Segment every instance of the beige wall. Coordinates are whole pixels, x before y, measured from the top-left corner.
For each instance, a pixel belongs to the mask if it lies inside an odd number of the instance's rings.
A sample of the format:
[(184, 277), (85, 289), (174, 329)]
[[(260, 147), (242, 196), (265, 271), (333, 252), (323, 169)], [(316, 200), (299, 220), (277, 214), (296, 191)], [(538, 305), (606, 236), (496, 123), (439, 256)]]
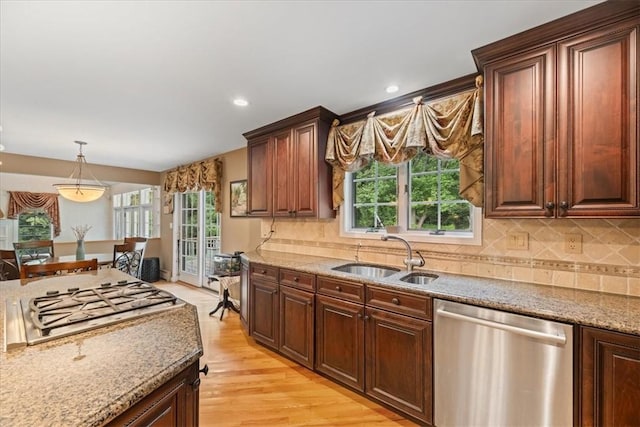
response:
[[(621, 294), (640, 296), (640, 219), (502, 219), (496, 220), (484, 219), (483, 224), (483, 244), (479, 246), (432, 244), (413, 244), (414, 249), (419, 249), (426, 259), (426, 268), (431, 270), (491, 278), (496, 278)], [(358, 253), (360, 261), (401, 266), (406, 253), (399, 242), (351, 239), (340, 237), (339, 218), (334, 220), (276, 220), (274, 236), (262, 247), (269, 250), (300, 253), (354, 260), (357, 242), (363, 244)], [(527, 250), (507, 250), (507, 235), (512, 232), (526, 232), (529, 242)], [(565, 252), (564, 241), (566, 233), (576, 233), (582, 235), (583, 249), (582, 254), (570, 254)], [(264, 219), (261, 225), (263, 235), (268, 232), (272, 220)]]
[[(50, 159), (39, 157), (27, 156), (8, 153), (2, 153), (1, 158), (2, 162), (1, 171), (7, 173), (14, 173), (68, 178), (73, 171), (76, 165), (76, 161), (70, 161)], [(161, 185), (161, 173), (134, 169), (89, 164), (90, 172), (101, 181), (108, 182), (112, 181), (114, 182), (157, 185)]]
[[(231, 181), (247, 179), (247, 147), (229, 152), (217, 157), (223, 161), (222, 204), (223, 208), (221, 218), (221, 240), (222, 244), (221, 251), (225, 253), (231, 253), (235, 251), (247, 252), (253, 250), (259, 242), (261, 222), (257, 219), (242, 217), (230, 217), (229, 189)], [(161, 239), (162, 243), (161, 254), (161, 269), (166, 271), (165, 275), (172, 273), (171, 265), (174, 247), (172, 238), (173, 232), (169, 225), (173, 222), (173, 214), (163, 214), (161, 220)]]

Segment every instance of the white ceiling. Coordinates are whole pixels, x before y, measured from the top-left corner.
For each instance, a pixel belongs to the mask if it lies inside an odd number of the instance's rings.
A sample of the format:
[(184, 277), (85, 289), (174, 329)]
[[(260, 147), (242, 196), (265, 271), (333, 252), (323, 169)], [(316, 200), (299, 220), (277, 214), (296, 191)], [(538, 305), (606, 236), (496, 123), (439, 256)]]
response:
[[(600, 2), (579, 0), (527, 1), (163, 1), (0, 1), (0, 140), (8, 153), (74, 160), (77, 150), (74, 139), (89, 142), (84, 151), (89, 163), (159, 171), (245, 146), (242, 133), (319, 105), (341, 114), (475, 72), (471, 50)], [(232, 100), (239, 95), (249, 100), (249, 108), (234, 107)], [(393, 82), (401, 89), (391, 96), (383, 90)]]

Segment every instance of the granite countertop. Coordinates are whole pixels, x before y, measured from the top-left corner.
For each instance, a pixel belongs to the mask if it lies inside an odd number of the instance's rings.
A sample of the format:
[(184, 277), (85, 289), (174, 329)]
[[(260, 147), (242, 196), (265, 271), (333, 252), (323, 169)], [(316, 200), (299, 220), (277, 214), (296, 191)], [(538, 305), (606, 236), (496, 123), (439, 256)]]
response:
[(425, 285), (411, 284), (399, 280), (408, 273), (403, 269), (399, 272), (385, 278), (375, 279), (332, 270), (336, 266), (352, 262), (348, 260), (278, 252), (260, 251), (241, 255), (248, 261), (369, 284), (382, 286), (398, 290), (427, 295), (431, 297), (491, 308), (563, 322), (595, 327), (631, 334), (640, 335), (640, 298), (620, 295), (497, 279), (492, 279), (436, 272), (423, 269), (415, 269), (416, 272), (425, 272), (437, 274), (439, 278)]
[[(69, 426), (100, 426), (111, 420), (201, 357), (203, 352), (196, 307), (189, 304), (128, 321), (6, 352), (0, 353), (0, 426), (37, 426), (46, 425)], [(66, 290), (69, 286), (92, 287), (107, 282), (115, 282), (132, 277), (114, 269), (102, 269), (95, 272), (38, 280), (22, 286), (19, 280), (0, 282), (0, 313), (4, 319), (5, 300), (43, 295), (43, 290)], [(4, 338), (4, 321), (0, 327)]]

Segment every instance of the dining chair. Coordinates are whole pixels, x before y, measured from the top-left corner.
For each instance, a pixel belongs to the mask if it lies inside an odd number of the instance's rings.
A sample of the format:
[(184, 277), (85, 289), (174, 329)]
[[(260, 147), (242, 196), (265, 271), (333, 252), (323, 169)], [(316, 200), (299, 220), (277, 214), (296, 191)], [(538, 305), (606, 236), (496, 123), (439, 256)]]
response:
[(146, 246), (146, 242), (125, 242), (127, 243), (114, 245), (113, 258), (113, 262), (112, 267), (117, 269), (137, 278), (140, 278), (142, 266), (142, 261), (144, 257), (144, 253)]
[(19, 270), (17, 264), (15, 250), (0, 250), (0, 281), (12, 280), (20, 278)]
[(59, 262), (36, 264), (23, 264), (20, 271), (20, 278), (23, 279), (33, 278), (43, 276), (61, 275), (85, 271), (96, 271), (98, 268), (97, 258), (95, 258), (88, 260), (83, 260), (64, 262)]
[(55, 257), (53, 240), (38, 240), (34, 241), (14, 242), (13, 244), (15, 251), (17, 266), (18, 270), (20, 270), (24, 261), (34, 259)]

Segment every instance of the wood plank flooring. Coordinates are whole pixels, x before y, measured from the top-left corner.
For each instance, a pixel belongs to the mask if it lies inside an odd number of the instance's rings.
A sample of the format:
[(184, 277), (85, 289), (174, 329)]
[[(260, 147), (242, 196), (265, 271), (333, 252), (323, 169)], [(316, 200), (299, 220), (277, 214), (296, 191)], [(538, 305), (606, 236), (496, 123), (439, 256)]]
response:
[(179, 283), (158, 282), (156, 285), (197, 306), (198, 310), (204, 350), (200, 365), (208, 364), (209, 376), (201, 376), (200, 397), (200, 427), (262, 426), (417, 426), (399, 415), (296, 364), (257, 344), (242, 331), (238, 314), (226, 310), (222, 322), (219, 318), (220, 311), (213, 318), (207, 315), (218, 303), (218, 296), (210, 291)]

